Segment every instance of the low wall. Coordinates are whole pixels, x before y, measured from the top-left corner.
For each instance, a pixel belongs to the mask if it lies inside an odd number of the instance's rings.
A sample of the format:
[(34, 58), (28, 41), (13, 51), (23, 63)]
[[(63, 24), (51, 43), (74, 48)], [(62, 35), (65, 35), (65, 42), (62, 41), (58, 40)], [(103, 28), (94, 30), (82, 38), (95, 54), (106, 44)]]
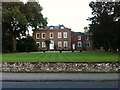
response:
[(49, 63), (33, 62), (19, 62), (15, 63), (5, 62), (4, 63), (0, 63), (0, 71), (5, 72), (29, 72), (27, 73), (32, 72), (118, 72), (118, 71), (120, 68), (120, 64), (118, 63), (79, 63), (81, 62), (77, 63), (55, 63), (53, 62)]

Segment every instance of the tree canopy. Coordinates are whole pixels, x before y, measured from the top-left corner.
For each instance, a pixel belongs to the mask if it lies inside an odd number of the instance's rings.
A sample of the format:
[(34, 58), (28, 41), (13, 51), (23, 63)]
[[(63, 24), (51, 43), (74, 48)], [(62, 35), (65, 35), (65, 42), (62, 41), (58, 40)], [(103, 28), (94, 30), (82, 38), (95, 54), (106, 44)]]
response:
[(91, 21), (90, 28), (90, 32), (92, 32), (93, 36), (93, 43), (95, 48), (99, 48), (102, 47), (106, 50), (111, 49), (109, 50), (114, 50), (119, 49), (120, 51), (120, 46), (119, 42), (120, 38), (120, 2), (92, 2), (88, 5), (91, 7), (92, 11), (92, 13), (93, 17), (89, 17), (91, 18), (87, 19)]
[(3, 52), (7, 50), (12, 51), (16, 51), (16, 39), (18, 40), (22, 38), (20, 37), (26, 36), (26, 31), (28, 31), (28, 27), (30, 26), (35, 29), (38, 28), (45, 27), (47, 24), (47, 19), (43, 17), (42, 13), (40, 12), (43, 10), (39, 3), (37, 2), (29, 2), (25, 3), (21, 2), (3, 2), (2, 5), (2, 40), (3, 48)]

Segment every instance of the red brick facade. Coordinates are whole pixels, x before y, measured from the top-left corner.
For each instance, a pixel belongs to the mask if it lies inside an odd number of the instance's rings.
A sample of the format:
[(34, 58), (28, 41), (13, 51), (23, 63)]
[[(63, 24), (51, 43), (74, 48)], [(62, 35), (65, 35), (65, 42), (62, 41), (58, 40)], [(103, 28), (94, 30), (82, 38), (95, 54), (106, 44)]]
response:
[(71, 44), (72, 49), (77, 50), (93, 50), (92, 37), (92, 35), (88, 33), (74, 32), (70, 33), (72, 34), (71, 37), (71, 42), (72, 46)]
[[(47, 46), (45, 45), (43, 45), (46, 40), (50, 40), (51, 42), (49, 46), (49, 50), (71, 50), (71, 29), (65, 28), (63, 29), (41, 29), (33, 30), (33, 38), (37, 44), (38, 42), (39, 44), (39, 49), (41, 50), (47, 48)], [(45, 34), (45, 36), (43, 39), (43, 34)], [(37, 36), (38, 33), (38, 38)]]
[[(62, 26), (58, 26), (54, 27), (55, 26), (50, 26), (49, 28), (41, 29), (33, 30), (33, 38), (38, 45), (39, 43), (39, 50), (47, 49), (52, 50), (73, 50), (71, 49), (78, 50), (91, 50), (93, 49), (91, 35), (87, 33), (76, 32), (72, 32), (71, 29), (66, 28)], [(48, 40), (50, 41), (50, 43), (47, 47), (45, 41)]]

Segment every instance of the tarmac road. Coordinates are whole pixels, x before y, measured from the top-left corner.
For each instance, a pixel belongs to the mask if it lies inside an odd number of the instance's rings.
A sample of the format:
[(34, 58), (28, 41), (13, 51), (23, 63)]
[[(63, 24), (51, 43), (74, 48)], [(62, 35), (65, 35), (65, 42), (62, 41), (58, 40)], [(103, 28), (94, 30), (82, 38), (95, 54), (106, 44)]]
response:
[(98, 82), (92, 81), (94, 82), (2, 82), (2, 88), (118, 88), (118, 82), (116, 81), (102, 82)]
[(118, 80), (120, 80), (118, 73), (2, 73), (1, 80), (2, 78), (3, 82), (0, 82), (0, 83), (2, 86), (2, 88), (117, 88), (119, 87), (119, 83)]

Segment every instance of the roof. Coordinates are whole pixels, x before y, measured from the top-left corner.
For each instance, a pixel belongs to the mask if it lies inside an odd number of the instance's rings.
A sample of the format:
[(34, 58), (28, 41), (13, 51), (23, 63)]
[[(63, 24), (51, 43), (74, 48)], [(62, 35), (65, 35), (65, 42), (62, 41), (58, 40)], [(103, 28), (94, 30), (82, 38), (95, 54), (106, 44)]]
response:
[(80, 35), (84, 33), (80, 32), (77, 32), (71, 31), (71, 34), (74, 35)]
[(66, 29), (70, 29), (68, 28), (67, 28), (63, 25), (54, 26), (52, 25), (50, 26), (46, 26), (44, 29), (57, 30)]

